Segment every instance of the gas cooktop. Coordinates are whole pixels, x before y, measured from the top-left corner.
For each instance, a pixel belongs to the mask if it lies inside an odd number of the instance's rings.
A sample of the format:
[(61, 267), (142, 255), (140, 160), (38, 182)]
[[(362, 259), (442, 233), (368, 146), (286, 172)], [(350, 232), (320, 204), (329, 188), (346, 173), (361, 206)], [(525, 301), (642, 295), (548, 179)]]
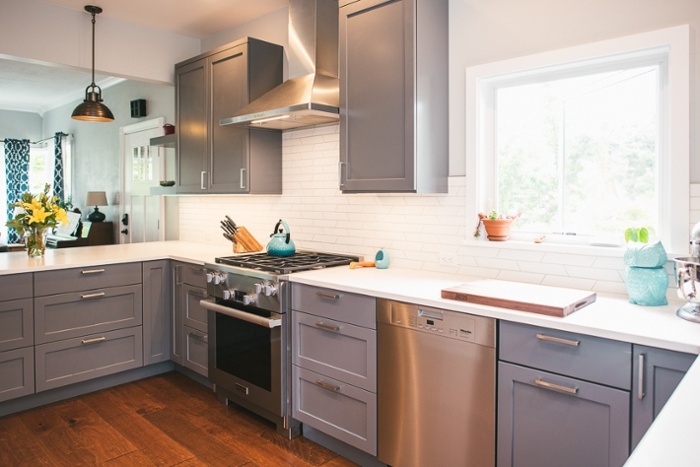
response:
[(257, 253), (246, 255), (223, 257), (219, 257), (215, 259), (216, 263), (240, 268), (257, 270), (277, 274), (284, 274), (336, 266), (348, 265), (352, 262), (360, 259), (356, 256), (306, 251), (297, 251), (293, 255), (285, 257), (272, 256), (266, 253)]

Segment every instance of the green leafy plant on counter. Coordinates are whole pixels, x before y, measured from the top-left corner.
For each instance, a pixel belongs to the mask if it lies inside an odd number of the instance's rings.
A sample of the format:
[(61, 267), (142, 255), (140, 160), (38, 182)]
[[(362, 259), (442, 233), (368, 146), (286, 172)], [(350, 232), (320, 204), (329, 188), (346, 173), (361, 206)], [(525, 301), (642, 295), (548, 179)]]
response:
[(651, 229), (646, 227), (630, 227), (625, 230), (624, 235), (626, 243), (633, 242), (648, 243)]

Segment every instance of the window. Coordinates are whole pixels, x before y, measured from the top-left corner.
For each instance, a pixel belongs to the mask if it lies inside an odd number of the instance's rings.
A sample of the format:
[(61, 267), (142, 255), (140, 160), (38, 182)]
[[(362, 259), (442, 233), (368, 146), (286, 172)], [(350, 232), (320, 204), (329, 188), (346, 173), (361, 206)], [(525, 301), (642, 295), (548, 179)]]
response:
[(513, 238), (528, 239), (543, 235), (550, 241), (599, 245), (622, 244), (624, 228), (631, 226), (651, 226), (667, 247), (682, 251), (687, 250), (688, 200), (689, 183), (688, 170), (689, 125), (688, 120), (688, 27), (680, 27), (474, 67), (467, 70), (467, 186), (474, 186), (474, 191), (468, 194), (467, 207), (474, 213), (496, 209), (503, 212), (522, 211), (522, 215), (514, 225)]

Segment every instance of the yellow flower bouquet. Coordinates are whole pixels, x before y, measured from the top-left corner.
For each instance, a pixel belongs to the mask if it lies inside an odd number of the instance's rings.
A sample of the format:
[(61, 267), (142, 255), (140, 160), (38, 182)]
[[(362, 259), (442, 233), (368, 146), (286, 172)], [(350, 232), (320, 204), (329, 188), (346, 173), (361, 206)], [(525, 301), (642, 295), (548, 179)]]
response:
[(28, 256), (42, 256), (45, 251), (45, 238), (48, 230), (68, 221), (66, 210), (59, 206), (59, 197), (49, 195), (50, 185), (46, 184), (43, 192), (37, 195), (29, 193), (23, 193), (18, 201), (12, 205), (15, 209), (14, 217), (5, 224), (7, 226), (15, 229), (19, 235), (25, 237)]

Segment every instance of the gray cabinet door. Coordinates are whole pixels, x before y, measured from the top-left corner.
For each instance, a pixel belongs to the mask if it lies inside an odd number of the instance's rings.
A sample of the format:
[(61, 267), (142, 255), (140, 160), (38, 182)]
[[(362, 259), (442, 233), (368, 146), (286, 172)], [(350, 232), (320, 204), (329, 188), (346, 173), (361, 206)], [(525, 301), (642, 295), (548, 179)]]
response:
[(339, 22), (340, 116), (340, 185), (343, 192), (446, 192), (448, 160), (447, 97), (447, 0), (361, 0), (340, 8)]
[(6, 301), (0, 302), (0, 351), (11, 350), (23, 347), (32, 346), (34, 342), (33, 319), (33, 303), (31, 298)]
[(169, 279), (170, 273), (169, 262), (165, 260), (143, 262), (143, 335), (144, 365), (170, 360), (170, 283)]
[(629, 423), (629, 393), (625, 391), (499, 361), (497, 467), (591, 467), (609, 467), (622, 466), (628, 457)]
[(34, 392), (34, 347), (28, 347), (4, 352), (0, 352), (0, 402), (35, 393)]
[[(171, 358), (174, 362), (187, 367), (192, 367), (188, 362), (192, 361), (196, 371), (201, 369), (201, 358), (197, 359), (197, 350), (201, 350), (200, 342), (195, 342), (191, 340), (207, 335), (207, 312), (199, 305), (199, 301), (206, 296), (206, 282), (205, 269), (200, 265), (191, 264), (180, 262), (173, 262), (173, 298), (171, 336)], [(192, 331), (199, 331), (193, 336), (189, 335), (186, 327)], [(206, 376), (206, 370), (202, 373)]]
[(207, 82), (208, 78), (207, 59), (201, 60), (176, 68), (176, 121), (177, 143), (177, 170), (178, 192), (185, 193), (200, 193), (207, 191), (205, 162), (208, 156), (208, 133), (207, 124), (209, 111)]
[(635, 448), (684, 376), (696, 358), (694, 355), (638, 345), (634, 345), (633, 353), (634, 357), (632, 403), (632, 428), (631, 449)]
[(207, 378), (208, 376), (208, 337), (207, 333), (199, 330), (193, 329), (187, 326), (183, 326), (184, 345), (185, 349), (184, 351), (183, 366), (192, 370)]

